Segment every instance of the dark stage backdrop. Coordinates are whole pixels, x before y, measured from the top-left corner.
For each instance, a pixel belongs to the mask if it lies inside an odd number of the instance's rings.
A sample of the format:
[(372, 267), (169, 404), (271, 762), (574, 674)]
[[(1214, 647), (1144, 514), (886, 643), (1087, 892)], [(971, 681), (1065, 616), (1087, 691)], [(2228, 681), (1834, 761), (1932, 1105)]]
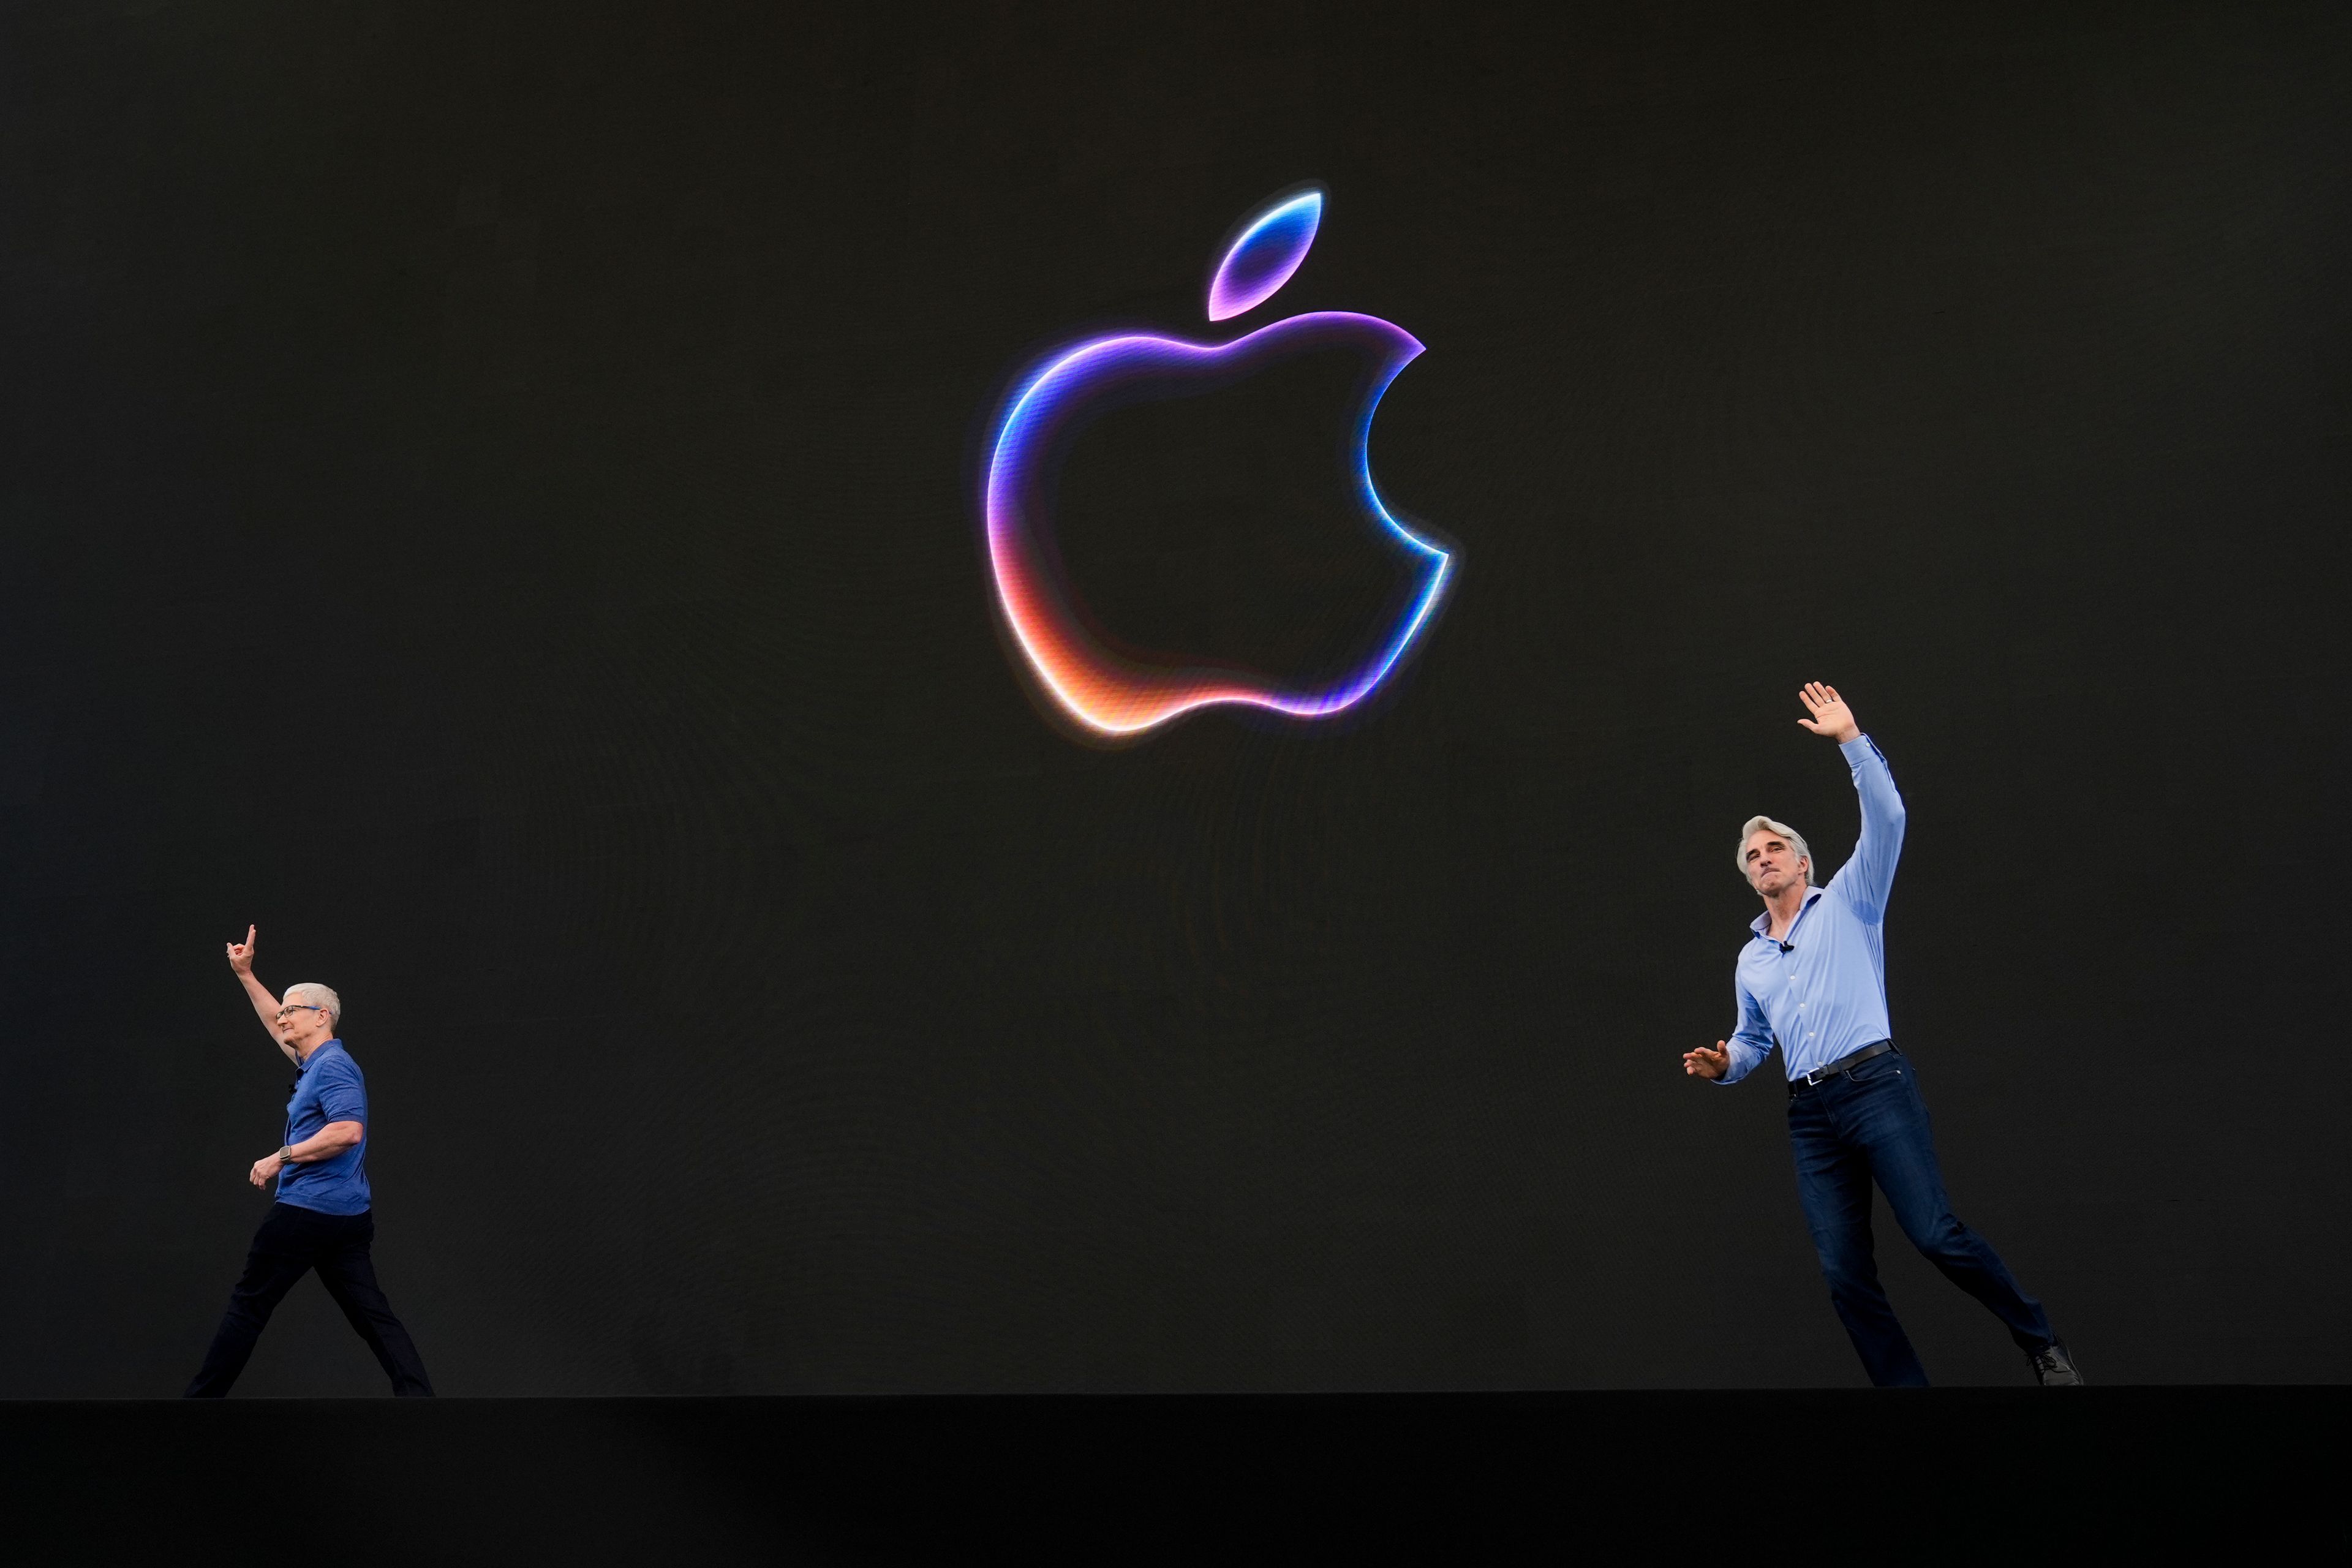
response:
[[(2349, 14), (2339, 5), (1465, 6), (57, 4), (11, 5), (0, 38), (0, 502), (9, 557), (0, 579), (0, 1394), (171, 1394), (198, 1359), (264, 1203), (241, 1176), (276, 1142), (287, 1071), (231, 982), (221, 947), (257, 921), (265, 979), (335, 984), (372, 1089), (380, 1268), (446, 1394), (1293, 1389), (1857, 1383), (1796, 1210), (1774, 1075), (1726, 1092), (1685, 1081), (1678, 1053), (1725, 1034), (1750, 897), (1730, 864), (1739, 821), (1769, 811), (1842, 860), (1856, 813), (1834, 749), (1797, 728), (1801, 680), (1837, 682), (1891, 758), (1911, 819), (1888, 938), (1895, 1035), (1919, 1065), (1955, 1193), (2105, 1381), (2345, 1378), (2345, 521)], [(1366, 310), (1429, 345), (1388, 395), (1370, 443), (1382, 491), (1462, 547), (1460, 586), (1419, 657), (1363, 720), (1321, 727), (1203, 712), (1126, 749), (1081, 746), (1042, 715), (1000, 636), (974, 507), (989, 416), (1021, 363), (1106, 323), (1203, 335), (1202, 286), (1227, 228), (1268, 195), (1311, 179), (1330, 192), (1317, 247), (1270, 310)], [(1214, 397), (1117, 415), (1068, 469), (1065, 554), (1106, 626), (1169, 651), (1310, 664), (1352, 636), (1381, 563), (1331, 488), (1339, 380), (1313, 357)], [(2007, 1338), (1883, 1229), (1890, 1287), (1940, 1380), (2020, 1382)], [(312, 1284), (265, 1340), (245, 1392), (365, 1394), (381, 1379)]]

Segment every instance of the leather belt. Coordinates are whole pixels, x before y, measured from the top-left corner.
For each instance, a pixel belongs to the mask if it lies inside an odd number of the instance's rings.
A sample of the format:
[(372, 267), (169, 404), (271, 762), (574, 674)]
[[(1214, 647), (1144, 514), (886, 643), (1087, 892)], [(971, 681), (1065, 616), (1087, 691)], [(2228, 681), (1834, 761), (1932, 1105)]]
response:
[(1794, 1097), (1801, 1089), (1817, 1085), (1826, 1079), (1843, 1073), (1863, 1063), (1896, 1049), (1891, 1040), (1882, 1040), (1855, 1051), (1803, 1075), (1788, 1079), (1790, 1096)]

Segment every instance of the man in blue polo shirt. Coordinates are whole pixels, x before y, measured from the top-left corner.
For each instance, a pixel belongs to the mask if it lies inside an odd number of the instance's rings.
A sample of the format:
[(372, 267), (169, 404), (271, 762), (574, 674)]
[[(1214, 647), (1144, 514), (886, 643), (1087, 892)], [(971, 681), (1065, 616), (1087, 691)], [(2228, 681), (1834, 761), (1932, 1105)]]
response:
[(1877, 1278), (1871, 1229), (1871, 1186), (1874, 1180), (1908, 1239), (1952, 1281), (1999, 1317), (2044, 1386), (2078, 1385), (2083, 1382), (2039, 1302), (2025, 1295), (1990, 1246), (1951, 1214), (1913, 1068), (1891, 1040), (1885, 986), (1884, 921), (1906, 816), (1886, 763), (1832, 687), (1810, 682), (1799, 695), (1811, 716), (1798, 722), (1839, 742), (1861, 800), (1862, 830), (1852, 858), (1824, 888), (1812, 886), (1812, 863), (1804, 838), (1784, 824), (1759, 816), (1747, 823), (1738, 852), (1740, 868), (1766, 906), (1739, 957), (1736, 983), (1741, 1019), (1729, 1041), (1684, 1054), (1685, 1074), (1727, 1085), (1748, 1075), (1779, 1045), (1789, 1082), (1788, 1113), (1802, 1206), (1836, 1310), (1874, 1384), (1923, 1386), (1928, 1379)]
[(311, 983), (291, 986), (281, 1002), (252, 974), (258, 929), (250, 927), (246, 942), (227, 944), (228, 959), (259, 1016), (297, 1070), (281, 1147), (253, 1164), (247, 1179), (257, 1189), (278, 1181), (277, 1199), (256, 1234), (244, 1269), (203, 1366), (185, 1392), (188, 1397), (224, 1397), (240, 1374), (276, 1305), (313, 1268), (351, 1325), (369, 1345), (400, 1396), (430, 1396), (433, 1392), (420, 1357), (376, 1281), (371, 1256), (373, 1225), (364, 1163), (368, 1117), (363, 1076), (337, 1035), (341, 1001), (331, 988)]

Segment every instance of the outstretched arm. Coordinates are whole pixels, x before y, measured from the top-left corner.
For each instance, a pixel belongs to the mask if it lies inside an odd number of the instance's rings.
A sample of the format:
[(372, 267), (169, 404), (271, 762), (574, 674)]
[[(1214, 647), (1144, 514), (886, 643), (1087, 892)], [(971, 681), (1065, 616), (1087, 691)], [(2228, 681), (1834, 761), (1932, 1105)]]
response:
[(233, 972), (237, 975), (252, 1005), (275, 1043), (289, 1060), (299, 1064), (299, 1056), (279, 1037), (277, 1027), (281, 1003), (253, 973), (253, 964), (257, 947), (257, 927), (250, 925), (244, 943), (226, 943), (227, 957)]
[(1776, 1043), (1762, 1010), (1744, 986), (1736, 986), (1741, 1019), (1728, 1040), (1719, 1040), (1713, 1050), (1702, 1047), (1683, 1054), (1685, 1074), (1723, 1084), (1736, 1083), (1767, 1058)]
[(1812, 716), (1798, 722), (1814, 732), (1836, 739), (1847, 762), (1861, 804), (1861, 831), (1853, 854), (1833, 879), (1859, 917), (1873, 924), (1883, 921), (1903, 839), (1906, 813), (1884, 756), (1860, 729), (1850, 708), (1832, 687), (1811, 682), (1799, 694)]

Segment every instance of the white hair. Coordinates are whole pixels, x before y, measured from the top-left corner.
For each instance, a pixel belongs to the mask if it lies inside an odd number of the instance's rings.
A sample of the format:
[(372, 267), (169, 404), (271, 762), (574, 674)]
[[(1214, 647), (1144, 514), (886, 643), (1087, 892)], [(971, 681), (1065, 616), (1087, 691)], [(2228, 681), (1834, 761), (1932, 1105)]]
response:
[(289, 987), (282, 999), (286, 1005), (300, 1005), (323, 1007), (329, 1012), (331, 1024), (340, 1025), (341, 1005), (338, 994), (330, 986), (318, 983), (302, 983)]
[(1815, 885), (1812, 858), (1805, 838), (1794, 829), (1768, 816), (1758, 816), (1750, 818), (1742, 829), (1736, 855), (1736, 862), (1744, 879), (1748, 875), (1747, 850), (1749, 838), (1760, 830), (1773, 833), (1785, 839), (1795, 854), (1805, 860), (1808, 884)]

